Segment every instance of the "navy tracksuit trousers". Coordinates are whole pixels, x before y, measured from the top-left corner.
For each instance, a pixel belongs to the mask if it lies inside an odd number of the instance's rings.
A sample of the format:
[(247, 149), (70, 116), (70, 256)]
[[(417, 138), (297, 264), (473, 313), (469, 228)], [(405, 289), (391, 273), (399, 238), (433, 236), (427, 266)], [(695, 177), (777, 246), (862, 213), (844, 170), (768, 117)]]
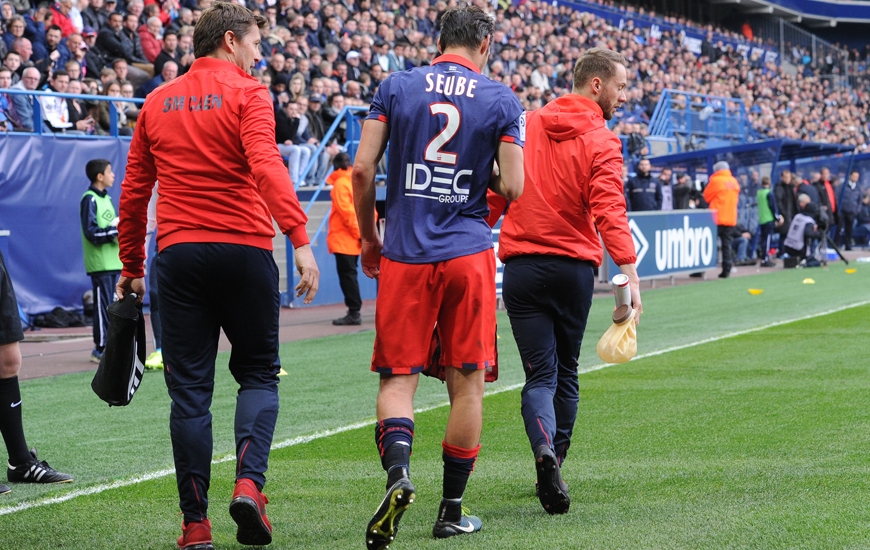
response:
[(591, 263), (558, 256), (528, 255), (509, 259), (505, 266), (503, 284), (503, 297), (526, 376), (526, 382), (521, 394), (522, 412), (526, 430), (533, 451), (543, 444), (550, 447), (562, 463), (569, 448), (579, 402), (578, 358), (592, 299), (594, 283), (593, 267)]
[(160, 253), (157, 271), (160, 286), (159, 301), (163, 334), (164, 375), (171, 399), (170, 428), (181, 508), (185, 521), (201, 521), (207, 517), (208, 493), (213, 446), (211, 404), (214, 387), (215, 361), (221, 327), (232, 346), (229, 368), (239, 386), (235, 419), (237, 466), (236, 478), (249, 478), (262, 489), (279, 405), (278, 394), (278, 321), (279, 311), (278, 270), (270, 251), (242, 245), (215, 243), (183, 243), (170, 246)]
[(120, 271), (103, 271), (89, 274), (92, 281), (92, 288), (94, 303), (93, 330), (92, 330), (95, 349), (101, 352), (105, 350), (109, 321), (107, 307), (115, 301), (115, 286), (120, 275)]

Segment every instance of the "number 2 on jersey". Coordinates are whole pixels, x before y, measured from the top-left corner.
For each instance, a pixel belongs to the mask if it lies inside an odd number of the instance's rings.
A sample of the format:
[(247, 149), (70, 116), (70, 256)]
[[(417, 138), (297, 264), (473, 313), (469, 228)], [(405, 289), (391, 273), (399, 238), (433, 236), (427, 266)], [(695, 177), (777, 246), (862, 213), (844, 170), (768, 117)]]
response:
[(453, 153), (445, 152), (440, 151), (440, 148), (453, 138), (459, 129), (461, 121), (461, 116), (456, 106), (450, 103), (434, 103), (429, 106), (432, 115), (446, 115), (446, 123), (442, 130), (431, 140), (425, 151), (424, 160), (432, 162), (455, 165), (457, 160), (457, 155)]

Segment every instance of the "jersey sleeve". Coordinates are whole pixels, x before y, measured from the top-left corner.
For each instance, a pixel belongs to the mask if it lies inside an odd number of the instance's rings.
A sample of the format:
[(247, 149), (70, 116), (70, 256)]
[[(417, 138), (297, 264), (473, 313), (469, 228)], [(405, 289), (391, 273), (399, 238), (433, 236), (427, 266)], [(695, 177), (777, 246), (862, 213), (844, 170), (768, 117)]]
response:
[(388, 123), (389, 117), (388, 107), (389, 105), (389, 90), (392, 78), (392, 76), (387, 78), (384, 82), (380, 84), (370, 105), (370, 113), (366, 116), (366, 120), (374, 119), (384, 123)]
[(525, 146), (526, 114), (521, 104), (513, 92), (506, 88), (502, 95), (502, 101), (499, 102), (502, 107), (500, 112), (501, 118), (499, 126), (499, 140), (504, 142), (515, 143), (521, 147)]

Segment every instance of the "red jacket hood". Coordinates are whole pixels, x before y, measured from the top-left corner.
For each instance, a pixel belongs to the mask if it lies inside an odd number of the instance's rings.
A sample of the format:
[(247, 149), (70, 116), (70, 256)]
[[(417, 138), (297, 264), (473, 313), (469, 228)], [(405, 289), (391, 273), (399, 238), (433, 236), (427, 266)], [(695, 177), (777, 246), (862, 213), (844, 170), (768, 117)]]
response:
[(541, 109), (540, 114), (545, 131), (552, 140), (563, 141), (574, 138), (588, 132), (599, 129), (605, 126), (605, 121), (603, 117), (603, 112), (599, 105), (589, 98), (575, 94), (568, 94), (549, 103)]

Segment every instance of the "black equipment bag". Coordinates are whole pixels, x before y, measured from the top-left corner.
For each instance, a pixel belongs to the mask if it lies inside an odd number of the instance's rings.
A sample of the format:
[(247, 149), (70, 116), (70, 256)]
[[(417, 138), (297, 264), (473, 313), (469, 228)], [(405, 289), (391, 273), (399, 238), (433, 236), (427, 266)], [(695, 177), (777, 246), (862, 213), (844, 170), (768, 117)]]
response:
[(146, 350), (145, 321), (140, 305), (136, 303), (137, 294), (130, 294), (108, 306), (109, 324), (106, 347), (91, 385), (96, 395), (111, 406), (127, 406), (140, 385), (143, 375)]

